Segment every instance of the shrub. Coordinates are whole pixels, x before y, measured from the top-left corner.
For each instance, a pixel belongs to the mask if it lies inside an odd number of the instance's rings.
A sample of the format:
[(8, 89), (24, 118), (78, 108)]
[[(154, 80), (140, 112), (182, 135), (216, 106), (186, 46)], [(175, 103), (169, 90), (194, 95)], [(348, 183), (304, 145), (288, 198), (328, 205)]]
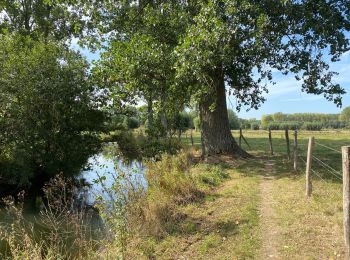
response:
[(303, 129), (311, 131), (320, 131), (322, 129), (322, 125), (321, 123), (313, 122), (305, 122), (302, 127), (303, 127)]
[(1, 222), (0, 229), (0, 239), (6, 243), (7, 249), (4, 256), (0, 254), (0, 259), (31, 259), (35, 260), (40, 259), (81, 259), (92, 255), (100, 245), (96, 238), (101, 236), (103, 232), (98, 229), (94, 229), (91, 225), (95, 211), (88, 212), (87, 208), (77, 205), (74, 196), (74, 189), (73, 182), (65, 178), (61, 175), (57, 175), (44, 187), (45, 197), (45, 201), (39, 215), (35, 220), (35, 224), (24, 217), (23, 210), (23, 203), (24, 193), (20, 195), (18, 199), (19, 203), (15, 202), (14, 198), (9, 197), (4, 200), (6, 207), (6, 211), (13, 223), (7, 225)]
[[(0, 82), (1, 87), (0, 100), (0, 164), (5, 166), (8, 172), (0, 171), (0, 178), (14, 174), (13, 179), (22, 185), (25, 181), (40, 184), (49, 179), (59, 172), (72, 175), (79, 173), (88, 158), (100, 150), (100, 143), (97, 133), (103, 130), (105, 114), (99, 107), (100, 102), (103, 102), (103, 95), (95, 95), (96, 89), (89, 80), (89, 66), (87, 61), (78, 53), (50, 41), (46, 42), (38, 42), (27, 39), (17, 38), (13, 35), (0, 35)], [(10, 171), (16, 167), (18, 171)]]
[(258, 123), (252, 123), (251, 126), (251, 130), (259, 130), (260, 126)]
[(297, 122), (289, 121), (291, 122), (284, 122), (280, 123), (280, 130), (286, 130), (284, 129), (291, 130), (295, 130), (300, 129), (301, 125), (301, 123)]
[(196, 131), (199, 131), (200, 129), (200, 118), (199, 117), (195, 117), (193, 120), (193, 124), (195, 128)]
[(143, 135), (139, 135), (136, 137), (136, 141), (139, 148), (141, 158), (153, 158), (157, 160), (159, 160), (160, 159), (162, 154), (165, 153), (173, 155), (177, 153), (182, 149), (182, 145), (180, 141), (180, 140), (173, 138), (157, 138), (159, 139), (153, 138), (149, 138)]
[(137, 118), (133, 117), (129, 117), (131, 118), (128, 118), (128, 128), (131, 129), (135, 129), (139, 127), (140, 125), (140, 124)]
[(272, 122), (268, 124), (268, 129), (275, 130), (280, 130), (281, 128), (281, 124), (276, 122)]

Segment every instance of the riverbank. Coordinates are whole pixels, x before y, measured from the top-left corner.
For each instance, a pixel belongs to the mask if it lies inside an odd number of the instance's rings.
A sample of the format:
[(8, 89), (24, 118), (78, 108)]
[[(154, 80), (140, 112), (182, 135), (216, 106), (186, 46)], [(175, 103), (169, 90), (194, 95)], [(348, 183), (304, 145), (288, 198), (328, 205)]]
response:
[[(104, 226), (109, 228), (100, 233), (99, 239), (93, 240), (87, 236), (67, 239), (66, 232), (77, 234), (82, 231), (82, 226), (77, 224), (81, 219), (74, 219), (72, 214), (66, 212), (61, 219), (64, 229), (57, 229), (46, 237), (59, 237), (60, 248), (54, 247), (55, 241), (36, 240), (28, 233), (23, 234), (28, 244), (13, 243), (11, 249), (19, 259), (49, 259), (50, 253), (71, 259), (164, 259), (344, 259), (344, 252), (342, 228), (341, 182), (315, 162), (313, 169), (322, 177), (313, 176), (314, 190), (312, 198), (305, 198), (304, 191), (305, 181), (303, 159), (307, 134), (300, 134), (300, 153), (299, 170), (294, 171), (292, 163), (286, 157), (282, 132), (276, 133), (275, 144), (277, 148), (274, 155), (269, 155), (264, 151), (267, 137), (250, 132), (246, 135), (252, 146), (251, 152), (255, 157), (248, 160), (234, 160), (227, 156), (212, 157), (206, 162), (200, 161), (198, 151), (182, 152), (175, 156), (163, 155), (161, 160), (147, 163), (144, 178), (147, 187), (130, 182), (124, 182), (132, 175), (122, 172), (111, 187), (113, 192), (119, 192), (128, 187), (128, 196), (122, 200), (115, 200), (111, 211), (104, 211), (111, 206), (103, 203), (103, 197), (99, 207), (99, 214), (102, 218)], [(341, 159), (337, 150), (340, 146), (350, 140), (346, 134), (323, 133), (315, 133), (317, 142), (330, 147), (335, 150), (326, 151), (323, 146), (315, 146), (315, 156), (328, 164), (337, 171), (340, 171)], [(21, 237), (23, 233), (8, 233), (6, 237), (2, 232), (1, 237), (12, 238)], [(23, 231), (20, 220), (13, 225), (17, 231)], [(74, 257), (66, 254), (73, 248), (78, 254)]]

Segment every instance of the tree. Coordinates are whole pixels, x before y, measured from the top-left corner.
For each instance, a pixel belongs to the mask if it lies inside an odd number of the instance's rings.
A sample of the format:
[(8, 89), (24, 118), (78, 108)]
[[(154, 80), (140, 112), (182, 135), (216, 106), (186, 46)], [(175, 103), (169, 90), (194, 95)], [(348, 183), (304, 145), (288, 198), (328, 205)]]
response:
[(266, 92), (266, 85), (262, 85), (263, 79), (272, 80), (271, 69), (277, 69), (286, 74), (290, 72), (296, 74), (297, 79), (303, 80), (302, 88), (305, 92), (315, 94), (322, 94), (329, 100), (333, 100), (336, 104), (341, 105), (341, 95), (346, 92), (338, 85), (332, 83), (331, 79), (334, 73), (328, 71), (328, 66), (323, 56), (323, 49), (329, 49), (332, 62), (338, 60), (341, 54), (349, 49), (349, 44), (343, 31), (350, 29), (347, 13), (349, 4), (344, 1), (291, 1), (209, 1), (201, 6), (200, 11), (194, 18), (177, 50), (178, 60), (177, 75), (196, 88), (195, 93), (201, 93), (200, 106), (202, 125), (202, 135), (207, 154), (224, 153), (244, 154), (239, 148), (230, 133), (226, 110), (225, 84), (230, 88), (228, 92), (233, 94), (239, 102), (238, 110), (242, 104), (256, 109), (265, 100), (261, 93)]
[(0, 84), (1, 88), (0, 97), (0, 165), (1, 169), (0, 178), (6, 178), (21, 184), (31, 182), (34, 189), (58, 173), (62, 172), (66, 175), (78, 174), (89, 157), (98, 151), (100, 144), (98, 133), (103, 126), (104, 114), (98, 109), (103, 100), (97, 94), (97, 90), (89, 81), (89, 64), (78, 53), (68, 50), (58, 44), (50, 42), (44, 43), (31, 40), (27, 37), (0, 35)]
[(266, 129), (268, 127), (269, 123), (274, 121), (273, 116), (271, 115), (263, 115), (261, 119), (261, 125), (263, 129)]
[(193, 119), (193, 123), (195, 128), (195, 131), (199, 131), (200, 129), (200, 119), (198, 116)]
[(230, 129), (231, 130), (239, 129), (240, 125), (239, 120), (237, 116), (234, 112), (233, 110), (229, 109), (228, 110), (228, 117), (229, 121)]
[(350, 122), (350, 106), (349, 106), (345, 108), (344, 108), (339, 116), (339, 120), (345, 122), (349, 124)]
[(129, 117), (125, 116), (124, 119), (123, 126), (124, 124), (125, 129), (135, 129), (139, 127), (140, 125), (140, 124), (137, 118), (133, 117)]
[[(341, 95), (346, 92), (342, 87), (332, 82), (332, 77), (335, 73), (330, 71), (326, 60), (337, 61), (343, 53), (349, 49), (349, 43), (344, 32), (350, 29), (349, 14), (349, 3), (345, 0), (332, 1), (324, 0), (288, 0), (284, 1), (270, 0), (259, 1), (251, 0), (237, 1), (233, 0), (209, 1), (170, 1), (123, 1), (116, 5), (111, 5), (108, 1), (98, 2), (92, 11), (94, 20), (90, 21), (98, 26), (103, 35), (108, 34), (111, 48), (107, 52), (113, 52), (115, 42), (144, 42), (147, 38), (160, 49), (166, 46), (166, 50), (163, 60), (174, 62), (174, 66), (157, 66), (166, 78), (176, 80), (168, 87), (170, 100), (185, 102), (195, 99), (199, 104), (203, 148), (206, 155), (221, 153), (227, 153), (243, 156), (248, 156), (236, 143), (230, 132), (226, 101), (225, 85), (230, 93), (238, 99), (237, 110), (243, 105), (257, 109), (265, 99), (263, 95), (267, 90), (266, 81), (272, 81), (272, 70), (277, 69), (285, 74), (293, 73), (297, 80), (303, 80), (302, 90), (309, 94), (324, 95), (326, 99), (341, 105)], [(136, 56), (146, 56), (151, 52), (150, 43), (141, 45)], [(145, 71), (151, 80), (158, 82), (153, 73), (154, 66), (147, 66)], [(135, 80), (137, 72), (132, 77), (118, 83), (118, 88), (126, 82)], [(325, 57), (324, 50), (328, 52), (330, 57)]]
[[(177, 38), (182, 34), (177, 34), (183, 23), (181, 13), (177, 13), (171, 8), (176, 8), (177, 3), (155, 3), (140, 1), (139, 6), (128, 1), (115, 5), (110, 5), (106, 2), (91, 10), (94, 14), (93, 27), (102, 25), (101, 34), (92, 38), (94, 42), (96, 38), (103, 37), (103, 33), (110, 34), (114, 29), (122, 33), (109, 35), (109, 44), (103, 52), (95, 70), (99, 72), (100, 76), (118, 96), (129, 96), (129, 102), (135, 102), (135, 99), (140, 98), (147, 103), (148, 117), (148, 132), (150, 136), (169, 131), (168, 118), (184, 110), (184, 102), (181, 94), (175, 94), (177, 90), (174, 85), (175, 80), (174, 59), (172, 52), (177, 43)], [(113, 14), (114, 20), (107, 19), (108, 14)], [(162, 125), (155, 125), (158, 121)], [(94, 35), (95, 29), (90, 32)], [(158, 130), (163, 127), (163, 131)]]
[(74, 6), (72, 1), (58, 0), (0, 0), (0, 34), (16, 32), (24, 36), (30, 36), (32, 39), (49, 38), (57, 40), (65, 40), (73, 36), (78, 36), (84, 27), (84, 21), (78, 11)]
[(273, 121), (277, 122), (281, 122), (286, 121), (287, 115), (286, 115), (281, 112), (276, 112), (278, 113), (275, 113), (271, 116), (273, 117)]
[(181, 137), (181, 133), (185, 131), (191, 127), (191, 117), (189, 113), (185, 112), (182, 112), (175, 115), (174, 120), (174, 130), (177, 131), (178, 131), (178, 136), (180, 140)]

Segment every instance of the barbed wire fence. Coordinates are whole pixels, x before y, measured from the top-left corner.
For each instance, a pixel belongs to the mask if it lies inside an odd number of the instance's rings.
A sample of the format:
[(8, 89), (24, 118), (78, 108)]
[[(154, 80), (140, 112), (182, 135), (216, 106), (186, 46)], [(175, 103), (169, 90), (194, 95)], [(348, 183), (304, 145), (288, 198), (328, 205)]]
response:
[[(298, 131), (294, 131), (294, 140), (289, 138), (288, 129), (284, 134), (280, 131), (274, 133), (269, 129), (261, 133), (268, 138), (267, 144), (265, 138), (265, 147), (264, 152), (268, 151), (269, 156), (285, 154), (287, 159), (292, 163), (295, 171), (302, 172), (305, 168), (305, 193), (307, 197), (311, 197), (314, 191), (321, 196), (328, 196), (335, 203), (343, 203), (343, 224), (345, 245), (346, 255), (346, 259), (350, 259), (350, 169), (350, 146), (340, 146), (339, 141), (336, 146), (323, 142), (323, 138), (315, 141), (315, 137), (310, 137), (308, 143), (299, 143), (298, 136)], [(252, 141), (251, 145), (253, 149), (257, 148)], [(305, 142), (305, 134), (300, 141)], [(242, 130), (240, 130), (240, 139), (242, 134)]]

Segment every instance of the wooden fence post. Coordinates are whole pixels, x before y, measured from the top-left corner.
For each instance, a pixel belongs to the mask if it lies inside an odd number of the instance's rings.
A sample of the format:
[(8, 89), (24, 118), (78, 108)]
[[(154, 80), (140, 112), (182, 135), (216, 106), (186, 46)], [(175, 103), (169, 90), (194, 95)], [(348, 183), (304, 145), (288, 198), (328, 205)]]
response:
[(298, 141), (297, 136), (298, 132), (296, 129), (294, 132), (294, 151), (293, 156), (294, 154), (293, 158), (294, 156), (294, 170), (297, 171), (298, 161)]
[(239, 134), (239, 147), (241, 147), (242, 139), (242, 128), (240, 128), (239, 131), (240, 131)]
[(273, 151), (272, 140), (271, 129), (269, 128), (268, 132), (269, 130), (269, 143), (270, 151), (271, 155), (273, 155)]
[(287, 157), (289, 161), (290, 159), (290, 147), (289, 134), (288, 129), (285, 129), (285, 134), (287, 149)]
[(350, 175), (349, 171), (350, 165), (350, 161), (349, 156), (350, 150), (350, 146), (343, 146), (342, 149), (342, 157), (343, 179), (343, 216), (344, 234), (346, 254), (346, 259), (350, 259)]
[(314, 137), (310, 137), (309, 139), (308, 148), (307, 158), (306, 169), (306, 196), (309, 197), (311, 196), (312, 190), (312, 181), (311, 176), (312, 158), (314, 142)]

